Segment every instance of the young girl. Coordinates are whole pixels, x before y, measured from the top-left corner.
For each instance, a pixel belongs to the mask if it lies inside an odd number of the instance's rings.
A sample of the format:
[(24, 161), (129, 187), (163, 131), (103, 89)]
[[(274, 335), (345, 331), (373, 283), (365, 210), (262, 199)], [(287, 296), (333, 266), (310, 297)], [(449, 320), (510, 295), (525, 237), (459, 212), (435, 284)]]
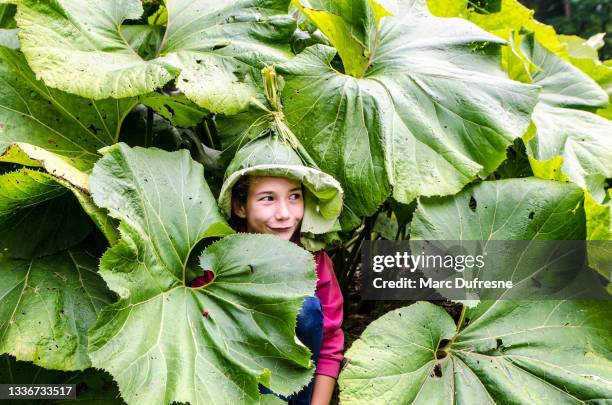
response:
[[(340, 368), (344, 343), (344, 336), (341, 327), (343, 315), (343, 298), (328, 255), (309, 236), (326, 233), (337, 229), (339, 213), (342, 207), (342, 190), (340, 184), (332, 177), (318, 170), (304, 166), (301, 160), (291, 147), (273, 136), (253, 141), (238, 152), (228, 167), (219, 199), (220, 208), (230, 219), (230, 223), (237, 231), (273, 234), (313, 250), (316, 264), (317, 283), (314, 297), (306, 297), (297, 319), (296, 335), (312, 352), (316, 368), (314, 380), (300, 392), (285, 399), (292, 404), (329, 404)], [(260, 387), (261, 393), (272, 393), (266, 387)]]

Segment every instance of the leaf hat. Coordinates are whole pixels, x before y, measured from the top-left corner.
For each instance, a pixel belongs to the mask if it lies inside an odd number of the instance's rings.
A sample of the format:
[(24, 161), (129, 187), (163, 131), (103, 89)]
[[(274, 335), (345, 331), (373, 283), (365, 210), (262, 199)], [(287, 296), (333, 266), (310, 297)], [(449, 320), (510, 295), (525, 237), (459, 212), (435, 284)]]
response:
[(342, 208), (343, 196), (343, 191), (339, 182), (329, 175), (316, 168), (306, 166), (300, 156), (289, 143), (275, 133), (279, 129), (273, 124), (268, 133), (250, 142), (239, 150), (227, 168), (219, 198), (219, 206), (221, 210), (228, 218), (231, 214), (232, 206), (232, 189), (242, 176), (260, 176), (283, 177), (299, 181), (305, 187), (304, 194), (305, 208), (301, 228), (301, 234), (324, 234), (338, 229), (338, 218)]

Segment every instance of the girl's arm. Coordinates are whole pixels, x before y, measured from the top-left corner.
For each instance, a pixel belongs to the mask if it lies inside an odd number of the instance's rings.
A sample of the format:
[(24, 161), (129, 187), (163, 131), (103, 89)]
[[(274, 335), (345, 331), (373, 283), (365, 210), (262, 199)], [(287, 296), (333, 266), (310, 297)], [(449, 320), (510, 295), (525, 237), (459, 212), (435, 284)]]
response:
[(313, 390), (311, 401), (311, 405), (329, 405), (333, 392), (337, 380), (333, 378), (326, 375), (318, 374), (315, 376)]

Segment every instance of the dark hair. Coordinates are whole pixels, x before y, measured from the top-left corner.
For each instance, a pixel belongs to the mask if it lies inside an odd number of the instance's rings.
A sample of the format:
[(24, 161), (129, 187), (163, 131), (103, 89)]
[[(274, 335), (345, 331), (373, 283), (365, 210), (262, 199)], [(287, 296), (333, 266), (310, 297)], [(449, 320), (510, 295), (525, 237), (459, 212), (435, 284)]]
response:
[(242, 232), (246, 232), (246, 219), (238, 217), (234, 212), (234, 202), (237, 202), (241, 204), (246, 205), (247, 198), (250, 185), (250, 176), (246, 175), (240, 178), (232, 188), (231, 199), (231, 214), (229, 220), (229, 224), (235, 231)]

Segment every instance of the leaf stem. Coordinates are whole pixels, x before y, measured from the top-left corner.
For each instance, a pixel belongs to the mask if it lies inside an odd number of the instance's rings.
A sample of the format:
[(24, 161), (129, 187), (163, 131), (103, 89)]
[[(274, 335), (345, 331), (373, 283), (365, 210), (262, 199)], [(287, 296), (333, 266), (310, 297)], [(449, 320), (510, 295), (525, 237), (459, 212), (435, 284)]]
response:
[(214, 141), (212, 135), (210, 128), (208, 124), (208, 120), (205, 118), (203, 121), (203, 127), (207, 137), (209, 143), (209, 147), (213, 149), (218, 149), (216, 146)]
[[(167, 39), (171, 21), (169, 10), (168, 13), (166, 25), (164, 33), (160, 42), (155, 52), (155, 58), (159, 57), (161, 53), (161, 51)], [(167, 10), (166, 2), (165, 0), (164, 0), (162, 4)]]
[(363, 78), (367, 72), (373, 61), (374, 55), (377, 49), (379, 40), (379, 33), (378, 26), (376, 29), (373, 48), (370, 53), (367, 63), (364, 68), (359, 78)]
[(280, 90), (277, 76), (274, 65), (270, 65), (262, 69), (262, 73), (264, 84), (264, 89), (266, 98), (275, 112), (282, 112), (282, 106), (280, 101), (279, 92)]
[(158, 8), (157, 12), (156, 10), (156, 15), (152, 25), (154, 26), (158, 24), (157, 23), (161, 14), (159, 11), (160, 9)]
[(458, 334), (461, 329), (462, 326), (465, 319), (465, 315), (467, 310), (467, 305), (464, 304), (460, 304), (462, 305), (462, 309), (460, 315), (457, 325), (456, 330), (456, 334)]

